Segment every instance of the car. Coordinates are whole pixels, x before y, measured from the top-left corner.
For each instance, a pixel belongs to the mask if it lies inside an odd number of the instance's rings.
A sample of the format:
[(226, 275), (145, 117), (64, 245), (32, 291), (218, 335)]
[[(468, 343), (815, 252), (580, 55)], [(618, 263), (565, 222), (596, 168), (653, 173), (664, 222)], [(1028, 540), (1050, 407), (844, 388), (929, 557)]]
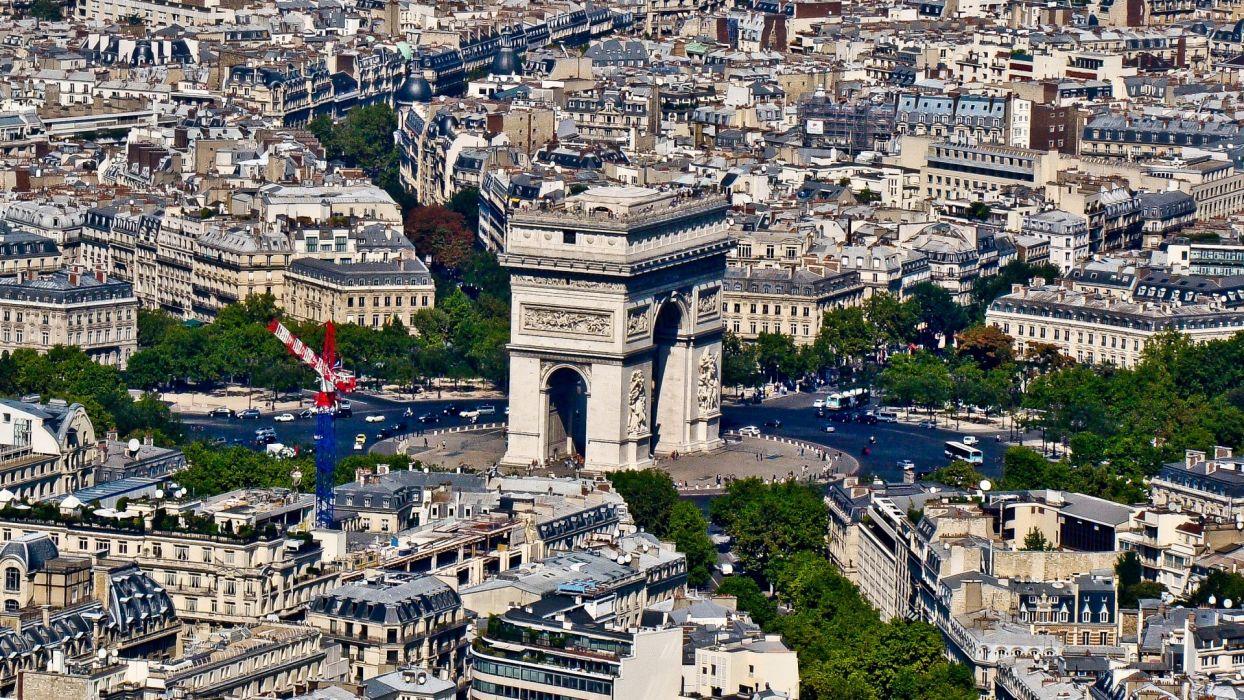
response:
[(338, 408), (343, 410), (352, 411), (352, 402), (348, 400), (338, 400)]
[(290, 413), (282, 413), (273, 417), (273, 422), (292, 422), (295, 420), (295, 416)]
[(458, 412), (458, 409), (452, 403), (445, 406), (442, 410), (442, 414), (447, 416), (451, 416)]
[(977, 444), (979, 440), (976, 436), (972, 435), (966, 435), (961, 438), (960, 442), (965, 445), (973, 445)]
[(782, 422), (777, 419), (772, 419), (765, 421), (764, 426), (770, 428), (779, 428), (782, 426)]
[(928, 429), (932, 429), (937, 427), (936, 420), (926, 419), (921, 421), (918, 425), (919, 427)]
[(418, 417), (418, 422), (425, 424), (434, 424), (439, 422), (439, 416), (435, 414), (424, 414)]
[(297, 415), (298, 418), (305, 419), (312, 418), (316, 415), (316, 411), (311, 408), (307, 408), (300, 411)]
[(905, 459), (903, 460), (899, 460), (897, 464), (900, 469), (905, 470), (915, 470), (915, 465), (913, 461), (909, 459)]
[(394, 434), (390, 429), (386, 427), (381, 429), (376, 436), (376, 440), (383, 440), (390, 437)]
[(825, 403), (824, 399), (816, 399), (813, 403), (813, 408), (820, 409), (824, 408)]
[(362, 450), (366, 442), (367, 438), (365, 434), (360, 433), (355, 436), (354, 446), (353, 449), (357, 451)]
[(480, 413), (476, 410), (463, 410), (458, 413), (458, 416), (462, 418), (473, 419), (479, 418)]
[(759, 437), (761, 433), (758, 427), (754, 426), (746, 426), (736, 431), (741, 436)]
[(406, 421), (399, 421), (389, 426), (389, 430), (394, 434), (396, 434), (404, 432), (408, 429), (408, 425)]
[(238, 419), (259, 419), (261, 416), (259, 409), (251, 408), (238, 413)]
[(493, 405), (481, 405), (476, 408), (477, 413), (480, 415), (491, 415), (496, 413), (496, 407)]
[(879, 422), (896, 423), (898, 419), (897, 413), (891, 410), (887, 410), (883, 409), (875, 414)]
[(376, 423), (383, 422), (385, 419), (383, 415), (379, 414), (373, 414), (365, 417), (365, 422), (370, 423)]
[(219, 436), (212, 438), (209, 442), (209, 444), (215, 446), (222, 446), (228, 444), (228, 440), (224, 437)]
[(878, 423), (880, 419), (874, 414), (870, 412), (859, 415), (857, 419), (861, 424), (874, 425)]
[(352, 409), (349, 405), (343, 406), (339, 405), (334, 411), (334, 415), (337, 417), (353, 417)]
[(215, 417), (232, 418), (236, 416), (233, 410), (222, 406), (221, 407), (217, 407), (208, 412), (208, 416)]
[(832, 425), (826, 425), (823, 430), (827, 433), (835, 433), (836, 431), (836, 427)]

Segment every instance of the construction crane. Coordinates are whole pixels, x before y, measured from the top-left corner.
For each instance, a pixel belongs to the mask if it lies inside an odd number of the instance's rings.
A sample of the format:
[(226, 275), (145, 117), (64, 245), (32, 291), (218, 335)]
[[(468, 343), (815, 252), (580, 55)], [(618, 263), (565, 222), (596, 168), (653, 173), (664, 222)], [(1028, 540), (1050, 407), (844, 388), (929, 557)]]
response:
[(357, 385), (354, 374), (340, 368), (340, 361), (336, 354), (335, 327), (331, 321), (325, 324), (324, 342), (322, 352), (318, 354), (294, 335), (277, 320), (273, 319), (267, 327), (287, 348), (292, 354), (316, 373), (320, 384), (315, 396), (316, 428), (315, 461), (316, 465), (316, 526), (326, 528), (333, 524), (333, 497), (336, 441), (334, 421), (338, 406), (338, 395), (353, 391)]

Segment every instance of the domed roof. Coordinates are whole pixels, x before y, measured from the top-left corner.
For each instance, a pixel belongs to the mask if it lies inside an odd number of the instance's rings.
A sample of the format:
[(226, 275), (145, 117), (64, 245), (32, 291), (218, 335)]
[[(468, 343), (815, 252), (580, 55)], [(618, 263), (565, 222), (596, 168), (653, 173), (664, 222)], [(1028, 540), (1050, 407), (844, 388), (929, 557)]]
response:
[(398, 105), (430, 101), (433, 96), (433, 91), (428, 81), (419, 75), (411, 75), (401, 84), (395, 94), (395, 100)]
[(492, 74), (497, 75), (515, 75), (521, 72), (517, 51), (510, 47), (503, 47), (498, 52), (494, 58), (491, 70)]

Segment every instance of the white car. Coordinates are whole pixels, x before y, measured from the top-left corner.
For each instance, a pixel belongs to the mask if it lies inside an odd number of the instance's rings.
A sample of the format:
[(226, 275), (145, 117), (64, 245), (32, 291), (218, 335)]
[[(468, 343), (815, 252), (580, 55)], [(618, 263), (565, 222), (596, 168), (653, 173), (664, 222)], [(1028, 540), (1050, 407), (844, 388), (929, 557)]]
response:
[(737, 431), (740, 436), (759, 437), (760, 435), (760, 431), (758, 427), (754, 426), (745, 426)]
[(837, 431), (836, 430), (835, 426), (831, 425), (826, 425), (824, 428), (824, 432), (829, 433), (834, 433)]
[(824, 399), (816, 399), (813, 403), (813, 408), (819, 409), (824, 407), (825, 403)]
[(383, 422), (385, 419), (383, 415), (377, 414), (365, 416), (365, 421), (369, 423), (374, 423)]
[(467, 409), (459, 412), (459, 417), (463, 418), (472, 419), (476, 418), (480, 415), (480, 411)]
[(290, 413), (282, 413), (273, 417), (273, 422), (292, 422), (295, 420), (295, 416)]
[(973, 445), (978, 443), (978, 437), (971, 435), (966, 435), (962, 437), (961, 442), (965, 445)]

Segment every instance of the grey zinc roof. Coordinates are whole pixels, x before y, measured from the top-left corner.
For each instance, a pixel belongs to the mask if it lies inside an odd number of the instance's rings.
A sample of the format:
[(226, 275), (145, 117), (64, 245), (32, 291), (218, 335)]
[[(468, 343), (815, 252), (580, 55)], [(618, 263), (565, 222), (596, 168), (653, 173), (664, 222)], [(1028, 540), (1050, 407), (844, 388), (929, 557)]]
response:
[(459, 595), (436, 577), (386, 571), (380, 579), (347, 584), (316, 598), (311, 604), (310, 611), (336, 617), (393, 625), (437, 615), (461, 606)]

